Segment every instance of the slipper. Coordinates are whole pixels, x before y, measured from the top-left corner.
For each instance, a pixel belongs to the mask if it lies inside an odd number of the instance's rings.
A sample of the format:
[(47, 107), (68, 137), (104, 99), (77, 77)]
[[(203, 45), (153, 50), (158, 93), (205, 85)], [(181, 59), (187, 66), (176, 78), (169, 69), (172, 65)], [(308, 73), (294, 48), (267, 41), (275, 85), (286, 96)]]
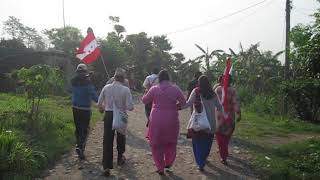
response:
[(225, 165), (228, 165), (227, 161), (222, 159), (220, 162)]
[(165, 171), (172, 172), (172, 171), (171, 168), (170, 170), (171, 166), (165, 166)]
[(107, 177), (110, 176), (110, 169), (105, 169), (103, 173), (103, 175)]
[(157, 170), (156, 172), (161, 176), (162, 176), (166, 175), (164, 173), (164, 171), (161, 171)]

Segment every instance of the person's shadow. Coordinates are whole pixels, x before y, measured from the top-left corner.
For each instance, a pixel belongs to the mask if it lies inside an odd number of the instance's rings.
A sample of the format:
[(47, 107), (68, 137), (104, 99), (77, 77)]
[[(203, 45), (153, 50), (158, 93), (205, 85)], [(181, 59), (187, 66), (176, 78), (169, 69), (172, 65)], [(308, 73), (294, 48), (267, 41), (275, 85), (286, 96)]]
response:
[(136, 170), (134, 167), (134, 162), (130, 160), (127, 160), (125, 164), (120, 167), (115, 165), (113, 170), (111, 170), (111, 175), (107, 177), (103, 175), (102, 163), (90, 162), (91, 161), (79, 162), (79, 170), (81, 171), (82, 177), (83, 180), (102, 180), (121, 179), (127, 179), (138, 180)]
[(166, 171), (166, 174), (162, 176), (160, 176), (160, 180), (182, 180), (184, 179), (176, 175), (171, 171)]
[[(218, 173), (216, 174), (214, 174), (210, 172), (205, 171), (202, 173), (208, 177), (208, 178), (215, 179), (224, 179), (233, 180), (245, 179), (245, 177), (243, 176), (239, 176), (227, 171), (228, 170), (223, 170), (223, 169), (218, 167), (214, 165), (210, 162), (207, 162), (207, 167), (213, 170), (214, 171)], [(230, 165), (227, 165), (229, 168), (234, 170), (241, 174), (242, 174), (242, 170), (241, 167), (237, 167), (229, 164)]]

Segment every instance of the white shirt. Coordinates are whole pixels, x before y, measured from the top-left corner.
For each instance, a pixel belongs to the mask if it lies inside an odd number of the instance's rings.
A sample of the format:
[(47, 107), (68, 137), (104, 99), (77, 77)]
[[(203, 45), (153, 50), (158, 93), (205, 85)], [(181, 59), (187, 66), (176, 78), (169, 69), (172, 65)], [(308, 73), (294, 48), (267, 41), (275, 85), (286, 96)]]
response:
[(115, 81), (111, 84), (109, 84), (105, 85), (100, 94), (98, 101), (98, 106), (100, 107), (104, 107), (105, 111), (113, 111), (113, 104), (114, 102), (118, 109), (124, 112), (128, 111), (127, 110), (131, 111), (133, 110), (133, 106), (132, 95), (129, 88), (125, 86), (120, 82), (116, 81)]
[(153, 86), (157, 84), (158, 84), (158, 75), (156, 74), (152, 74), (148, 76), (147, 76), (143, 84), (143, 86), (147, 89), (149, 89)]

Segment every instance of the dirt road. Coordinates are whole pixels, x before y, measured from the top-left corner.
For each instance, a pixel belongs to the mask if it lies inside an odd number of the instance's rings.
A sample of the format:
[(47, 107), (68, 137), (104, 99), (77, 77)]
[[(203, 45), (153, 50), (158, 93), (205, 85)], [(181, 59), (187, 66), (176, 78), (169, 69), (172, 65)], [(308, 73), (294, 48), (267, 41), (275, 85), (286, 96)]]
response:
[[(161, 177), (154, 171), (156, 170), (151, 155), (150, 149), (144, 138), (145, 126), (146, 119), (144, 113), (144, 106), (141, 104), (137, 104), (134, 111), (129, 113), (129, 121), (127, 138), (126, 151), (125, 155), (127, 159), (126, 164), (121, 167), (116, 165), (116, 156), (114, 158), (114, 168), (111, 172), (111, 176), (107, 178), (102, 175), (102, 153), (103, 131), (103, 121), (99, 121), (91, 131), (86, 148), (86, 161), (80, 162), (77, 158), (76, 154), (73, 149), (70, 153), (64, 155), (54, 168), (48, 171), (48, 176), (44, 179), (49, 180), (89, 180), (93, 179), (97, 180), (112, 179), (169, 179), (180, 180), (184, 179), (189, 180), (222, 179), (220, 180), (243, 179), (257, 179), (258, 177), (250, 167), (250, 156), (248, 152), (235, 145), (237, 143), (232, 143), (230, 150), (231, 155), (228, 166), (222, 165), (219, 160), (216, 143), (214, 142), (208, 162), (204, 172), (197, 171), (192, 152), (191, 141), (185, 137), (186, 125), (189, 118), (189, 110), (181, 111), (179, 116), (181, 124), (179, 140), (178, 139), (177, 157), (171, 172), (165, 172), (166, 175)], [(115, 151), (114, 155), (118, 154)]]

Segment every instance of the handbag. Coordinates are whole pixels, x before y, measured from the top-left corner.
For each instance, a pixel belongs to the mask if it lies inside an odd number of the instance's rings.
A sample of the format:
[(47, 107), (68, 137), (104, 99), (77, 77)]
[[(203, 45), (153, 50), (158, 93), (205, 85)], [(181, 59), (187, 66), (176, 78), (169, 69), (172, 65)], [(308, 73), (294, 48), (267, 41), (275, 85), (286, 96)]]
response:
[(112, 96), (113, 100), (113, 115), (112, 130), (115, 130), (120, 133), (124, 135), (126, 134), (127, 127), (128, 121), (128, 114), (126, 112), (120, 111), (118, 107), (116, 106), (115, 102), (115, 98), (116, 97)]
[(127, 125), (128, 121), (128, 116), (126, 112), (123, 112), (119, 110), (115, 104), (114, 102), (113, 105), (113, 118), (112, 129), (115, 130), (120, 133), (124, 135), (126, 134)]
[(188, 123), (187, 128), (187, 138), (191, 138), (197, 135), (210, 134), (211, 130), (211, 127), (209, 121), (207, 117), (206, 111), (203, 104), (202, 99), (201, 100), (201, 106), (203, 107), (201, 112), (196, 112), (195, 108), (193, 108), (193, 111)]

